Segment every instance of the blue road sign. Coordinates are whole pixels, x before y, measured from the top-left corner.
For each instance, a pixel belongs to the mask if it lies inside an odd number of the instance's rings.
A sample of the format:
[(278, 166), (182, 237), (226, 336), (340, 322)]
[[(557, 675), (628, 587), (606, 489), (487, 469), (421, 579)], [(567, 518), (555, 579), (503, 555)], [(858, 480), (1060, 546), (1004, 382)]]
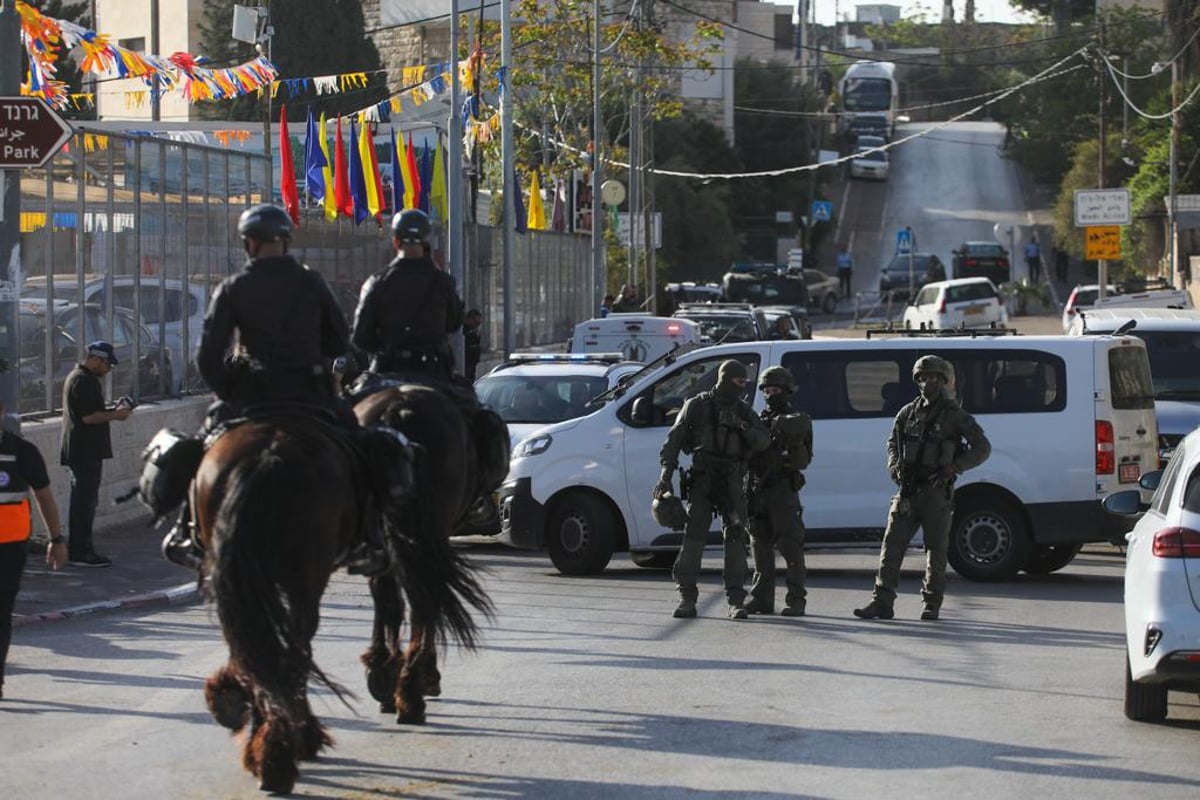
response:
[(897, 231), (896, 254), (910, 253), (913, 249), (913, 236), (911, 228), (907, 228)]
[(812, 206), (812, 217), (815, 221), (819, 222), (823, 221), (827, 222), (831, 220), (833, 211), (833, 203), (830, 201), (813, 201)]

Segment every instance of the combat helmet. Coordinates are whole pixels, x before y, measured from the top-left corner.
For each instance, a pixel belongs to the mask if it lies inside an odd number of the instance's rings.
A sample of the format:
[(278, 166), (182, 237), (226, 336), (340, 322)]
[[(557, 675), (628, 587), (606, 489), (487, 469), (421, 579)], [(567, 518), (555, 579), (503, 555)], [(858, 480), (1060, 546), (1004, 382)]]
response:
[(763, 372), (760, 380), (759, 389), (762, 390), (769, 386), (774, 386), (782, 389), (790, 393), (795, 391), (795, 385), (793, 377), (789, 370), (780, 366), (773, 366), (768, 368)]
[(261, 241), (273, 241), (283, 239), (290, 239), (293, 228), (292, 221), (285, 210), (276, 205), (270, 204), (259, 204), (246, 209), (240, 216), (238, 224), (239, 235), (243, 238), (252, 237)]
[(401, 242), (406, 242), (428, 244), (432, 228), (429, 216), (419, 209), (406, 209), (392, 216), (391, 228), (393, 237)]
[(666, 493), (661, 496), (657, 496), (653, 499), (651, 509), (653, 517), (657, 524), (664, 528), (675, 530), (682, 530), (687, 527), (688, 517), (687, 512), (681, 499), (672, 493)]
[(926, 355), (921, 357), (914, 363), (912, 373), (914, 380), (922, 373), (930, 373), (940, 375), (948, 386), (954, 381), (954, 371), (952, 365), (944, 359), (935, 355)]

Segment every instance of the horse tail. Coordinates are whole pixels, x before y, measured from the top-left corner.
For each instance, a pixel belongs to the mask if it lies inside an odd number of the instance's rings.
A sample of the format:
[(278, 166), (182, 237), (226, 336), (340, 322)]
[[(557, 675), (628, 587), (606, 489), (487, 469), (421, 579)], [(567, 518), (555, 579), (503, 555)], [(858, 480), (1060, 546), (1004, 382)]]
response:
[(418, 444), (414, 449), (414, 499), (408, 504), (403, 519), (388, 517), (389, 538), (396, 549), (397, 565), (403, 587), (412, 607), (414, 616), (433, 628), (434, 634), (441, 644), (450, 636), (467, 649), (475, 650), (478, 629), (469, 609), (474, 608), (490, 620), (493, 615), (493, 607), (478, 579), (484, 569), (470, 562), (451, 546), (445, 523), (444, 497), (439, 496), (438, 489), (425, 463), (429, 454)]
[(318, 620), (307, 619), (311, 588), (297, 582), (309, 571), (303, 564), (309, 553), (293, 535), (292, 514), (296, 484), (284, 459), (272, 445), (256, 456), (249, 457), (231, 472), (214, 524), (215, 557), (210, 586), (233, 661), (285, 708), (294, 688), (311, 678), (329, 688), (344, 704), (352, 693), (326, 676), (313, 661), (310, 640)]

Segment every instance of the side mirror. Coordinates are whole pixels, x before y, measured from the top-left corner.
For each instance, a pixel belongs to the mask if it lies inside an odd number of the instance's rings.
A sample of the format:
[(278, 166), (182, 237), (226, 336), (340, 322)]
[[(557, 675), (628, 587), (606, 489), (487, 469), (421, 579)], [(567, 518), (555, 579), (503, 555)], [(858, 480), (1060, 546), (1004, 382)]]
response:
[(643, 395), (635, 399), (632, 406), (630, 415), (631, 421), (640, 426), (648, 426), (652, 424), (653, 410), (652, 402), (649, 397)]
[(1110, 514), (1122, 517), (1137, 517), (1150, 506), (1141, 502), (1141, 493), (1136, 490), (1126, 490), (1106, 495), (1102, 502), (1103, 509)]
[(1145, 473), (1139, 479), (1139, 485), (1141, 488), (1151, 492), (1156, 491), (1159, 485), (1163, 472), (1161, 469)]

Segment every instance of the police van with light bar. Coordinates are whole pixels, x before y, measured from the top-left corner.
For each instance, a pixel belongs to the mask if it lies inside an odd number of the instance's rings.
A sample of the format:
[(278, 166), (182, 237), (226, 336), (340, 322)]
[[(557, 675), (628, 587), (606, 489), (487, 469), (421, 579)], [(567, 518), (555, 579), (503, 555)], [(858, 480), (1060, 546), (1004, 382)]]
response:
[(572, 353), (592, 353), (619, 352), (628, 360), (645, 363), (653, 361), (681, 345), (701, 341), (700, 324), (689, 320), (633, 313), (611, 313), (607, 317), (588, 320), (575, 327), (568, 349)]
[[(904, 333), (893, 338), (750, 341), (703, 347), (672, 358), (611, 391), (611, 399), (590, 415), (544, 427), (517, 443), (500, 496), (501, 540), (520, 548), (547, 549), (555, 566), (566, 575), (602, 572), (615, 552), (629, 551), (636, 565), (668, 568), (678, 551), (683, 534), (657, 526), (651, 514), (651, 493), (659, 471), (658, 454), (676, 413), (686, 399), (713, 386), (722, 360), (737, 359), (751, 371), (746, 391), (756, 410), (763, 408), (756, 377), (771, 365), (789, 369), (798, 387), (792, 404), (814, 419), (814, 453), (802, 499), (808, 546), (878, 548), (895, 488), (886, 469), (884, 446), (899, 408), (917, 396), (911, 368), (920, 356), (935, 353), (955, 366), (955, 390), (965, 410), (975, 416), (993, 445), (986, 463), (963, 474), (955, 487), (949, 562), (963, 577), (976, 580), (1006, 580), (1020, 571), (1043, 574), (1066, 567), (1084, 543), (1111, 541), (1128, 529), (1128, 523), (1101, 512), (1100, 499), (1117, 488), (1136, 488), (1141, 474), (1158, 468), (1153, 390), (1145, 343), (1131, 336), (1017, 336), (966, 332), (962, 335)], [(721, 533), (713, 527), (708, 546), (720, 547)]]

